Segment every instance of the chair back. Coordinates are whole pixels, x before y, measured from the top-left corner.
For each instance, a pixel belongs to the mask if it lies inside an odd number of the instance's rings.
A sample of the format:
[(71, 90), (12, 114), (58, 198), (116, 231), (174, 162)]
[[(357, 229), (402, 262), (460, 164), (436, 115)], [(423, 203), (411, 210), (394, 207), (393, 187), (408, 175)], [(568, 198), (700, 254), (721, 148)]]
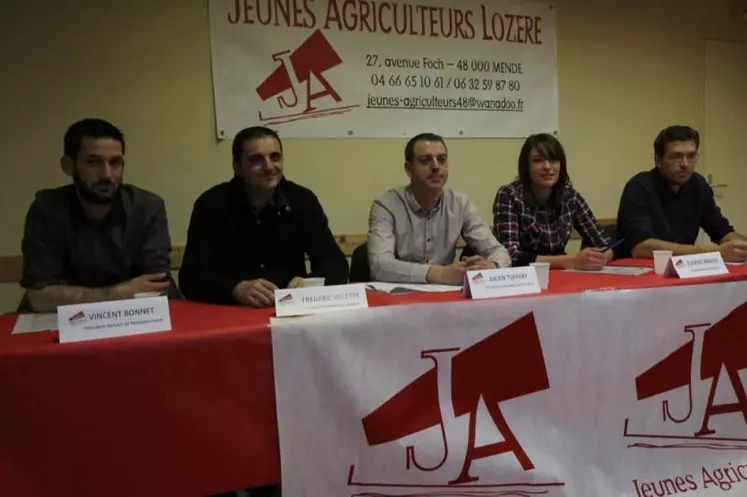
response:
[(363, 283), (371, 281), (369, 264), (367, 250), (367, 243), (363, 243), (354, 249), (351, 259), (350, 270), (350, 275), (349, 279), (350, 283)]

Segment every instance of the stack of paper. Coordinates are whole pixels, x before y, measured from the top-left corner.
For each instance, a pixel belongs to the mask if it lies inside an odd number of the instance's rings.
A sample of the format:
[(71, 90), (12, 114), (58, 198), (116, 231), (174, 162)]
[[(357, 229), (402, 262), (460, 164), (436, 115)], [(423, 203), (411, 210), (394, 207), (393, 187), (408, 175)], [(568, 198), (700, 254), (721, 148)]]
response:
[(430, 293), (437, 292), (454, 292), (461, 291), (461, 285), (457, 286), (432, 284), (413, 284), (397, 283), (371, 282), (366, 285), (368, 289), (378, 292), (390, 294), (398, 294), (418, 292), (426, 292)]
[(580, 272), (590, 274), (603, 274), (612, 275), (633, 276), (637, 276), (654, 271), (652, 268), (642, 267), (634, 267), (612, 266), (604, 266), (601, 270), (593, 271), (585, 271), (570, 269), (564, 270), (567, 272)]
[(50, 313), (46, 314), (20, 314), (17, 319), (12, 334), (19, 334), (36, 332), (54, 330), (58, 330), (58, 321), (56, 313)]

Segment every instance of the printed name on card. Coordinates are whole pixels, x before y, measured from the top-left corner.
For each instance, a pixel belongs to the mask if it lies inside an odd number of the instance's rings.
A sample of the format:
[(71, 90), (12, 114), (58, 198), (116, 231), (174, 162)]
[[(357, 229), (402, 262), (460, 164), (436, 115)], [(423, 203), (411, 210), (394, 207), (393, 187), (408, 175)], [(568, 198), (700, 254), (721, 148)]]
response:
[(171, 330), (171, 320), (168, 299), (165, 295), (156, 297), (140, 298), (118, 301), (62, 306), (58, 307), (57, 313), (60, 343), (72, 342), (144, 334)]
[(729, 272), (719, 252), (706, 253), (682, 256), (676, 256), (671, 258), (665, 270), (664, 276), (669, 277), (677, 277), (683, 279), (712, 276), (728, 274)]
[(466, 272), (463, 290), (464, 295), (476, 299), (480, 299), (541, 293), (537, 273), (534, 267), (523, 267), (470, 271)]
[(352, 284), (350, 285), (342, 285), (322, 287), (308, 287), (292, 289), (275, 290), (276, 317), (286, 317), (318, 314), (346, 310), (368, 308), (365, 284)]

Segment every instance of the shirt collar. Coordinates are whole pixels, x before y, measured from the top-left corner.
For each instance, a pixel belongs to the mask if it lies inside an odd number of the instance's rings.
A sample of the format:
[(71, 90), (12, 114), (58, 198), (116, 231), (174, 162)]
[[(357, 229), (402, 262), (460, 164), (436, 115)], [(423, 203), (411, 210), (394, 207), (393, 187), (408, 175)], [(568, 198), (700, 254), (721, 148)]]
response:
[(426, 215), (431, 214), (439, 210), (443, 203), (444, 195), (443, 190), (437, 203), (433, 209), (429, 210), (425, 209), (419, 204), (412, 191), (410, 186), (406, 186), (405, 193), (406, 200), (410, 208), (417, 214), (422, 215)]
[(71, 184), (71, 198), (70, 196), (71, 211), (74, 218), (83, 221), (88, 221), (115, 224), (124, 222), (131, 210), (133, 202), (132, 196), (129, 190), (125, 185), (121, 184), (114, 200), (112, 203), (111, 210), (107, 213), (105, 217), (99, 220), (89, 218), (85, 212), (82, 205), (75, 186)]
[(656, 190), (659, 196), (663, 198), (671, 198), (680, 196), (689, 192), (695, 180), (695, 172), (686, 183), (682, 185), (676, 193), (672, 190), (670, 184), (667, 182), (659, 171), (658, 167), (655, 167), (650, 171), (654, 178), (654, 182)]
[(517, 196), (522, 199), (525, 204), (537, 210), (560, 208), (567, 201), (570, 185), (568, 182), (559, 192), (556, 192), (559, 198), (555, 199), (551, 196), (548, 202), (542, 205), (538, 204), (531, 189), (524, 187), (520, 180), (515, 180), (514, 185), (515, 191)]
[(268, 208), (279, 211), (289, 211), (290, 207), (288, 199), (285, 191), (287, 182), (284, 176), (281, 179), (274, 191), (267, 205), (259, 211), (255, 207), (247, 193), (244, 181), (241, 177), (235, 175), (230, 182), (232, 195), (237, 205), (241, 208), (248, 209), (256, 215)]

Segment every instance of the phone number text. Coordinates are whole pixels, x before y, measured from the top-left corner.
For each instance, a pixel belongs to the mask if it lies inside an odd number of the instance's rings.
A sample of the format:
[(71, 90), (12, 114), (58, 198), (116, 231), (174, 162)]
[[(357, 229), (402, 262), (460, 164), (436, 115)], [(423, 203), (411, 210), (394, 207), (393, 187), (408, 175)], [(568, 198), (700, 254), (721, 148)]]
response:
[(513, 92), (521, 90), (521, 82), (517, 80), (447, 76), (439, 76), (417, 75), (402, 76), (397, 74), (387, 75), (373, 73), (370, 77), (370, 82), (373, 87), (396, 87), (438, 89), (448, 89), (472, 91), (511, 91)]

